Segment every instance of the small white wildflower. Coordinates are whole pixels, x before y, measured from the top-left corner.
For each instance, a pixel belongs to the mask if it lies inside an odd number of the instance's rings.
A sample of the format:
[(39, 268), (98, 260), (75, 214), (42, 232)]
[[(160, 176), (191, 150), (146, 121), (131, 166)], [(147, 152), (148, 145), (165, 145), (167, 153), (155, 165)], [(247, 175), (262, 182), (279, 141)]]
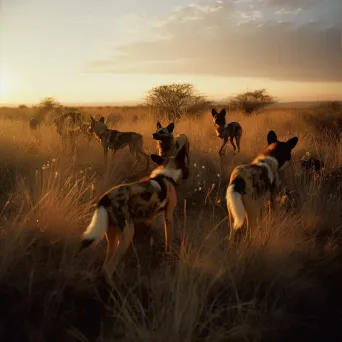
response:
[(219, 172), (217, 175), (218, 179), (220, 176)]
[(55, 163), (56, 161), (55, 157), (54, 159), (51, 160), (52, 163)]
[(201, 191), (202, 189), (202, 187), (199, 187), (198, 190)]
[(196, 165), (198, 164), (194, 163), (194, 167), (198, 166)]
[(202, 167), (202, 169), (205, 169), (206, 168), (204, 164)]

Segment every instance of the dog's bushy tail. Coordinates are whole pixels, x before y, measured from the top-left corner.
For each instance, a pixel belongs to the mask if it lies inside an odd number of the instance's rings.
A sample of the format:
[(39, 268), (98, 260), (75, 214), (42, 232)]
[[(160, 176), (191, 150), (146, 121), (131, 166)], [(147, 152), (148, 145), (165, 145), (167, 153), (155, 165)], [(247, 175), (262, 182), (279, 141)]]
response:
[(227, 189), (226, 196), (227, 206), (234, 220), (233, 227), (234, 230), (240, 229), (243, 225), (244, 224), (245, 218), (246, 213), (244, 205), (242, 201), (242, 194), (238, 191), (235, 189), (235, 185), (234, 183), (230, 185), (229, 185)]
[(81, 243), (81, 247), (82, 249), (89, 246), (95, 242), (99, 242), (103, 237), (107, 230), (108, 226), (109, 219), (107, 209), (106, 211), (105, 207), (100, 205), (95, 211), (91, 220), (91, 221), (86, 230), (83, 234), (83, 238)]

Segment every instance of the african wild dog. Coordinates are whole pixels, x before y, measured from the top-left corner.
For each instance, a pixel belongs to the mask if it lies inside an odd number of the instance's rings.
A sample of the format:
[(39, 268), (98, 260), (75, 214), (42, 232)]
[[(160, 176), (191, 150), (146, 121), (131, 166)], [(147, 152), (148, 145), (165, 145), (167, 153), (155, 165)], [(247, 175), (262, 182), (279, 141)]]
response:
[(143, 150), (143, 137), (141, 134), (134, 132), (121, 132), (116, 130), (108, 129), (108, 128), (104, 121), (104, 117), (101, 117), (97, 122), (91, 115), (91, 124), (90, 131), (96, 134), (96, 136), (100, 139), (102, 146), (104, 150), (104, 154), (105, 164), (107, 163), (107, 159), (108, 149), (111, 149), (114, 155), (118, 150), (128, 146), (130, 151), (136, 158), (145, 157), (147, 162), (145, 170), (147, 170), (149, 166), (149, 156)]
[(73, 143), (75, 143), (77, 139), (82, 138), (82, 137), (87, 140), (90, 141), (92, 137), (92, 131), (91, 133), (89, 124), (84, 123), (74, 128), (70, 128), (63, 131), (62, 136), (64, 138), (72, 142)]
[[(81, 125), (82, 123), (82, 114), (78, 112), (70, 112), (59, 116), (53, 120), (53, 122), (56, 127), (57, 133), (61, 136), (63, 135), (64, 131), (71, 128), (75, 128)], [(65, 127), (68, 126), (70, 127)]]
[(219, 151), (219, 156), (224, 154), (223, 150), (229, 139), (234, 151), (234, 155), (236, 152), (236, 147), (233, 140), (235, 138), (236, 143), (238, 152), (240, 151), (240, 142), (242, 134), (242, 129), (241, 125), (237, 122), (226, 123), (226, 110), (223, 108), (219, 114), (216, 109), (212, 109), (212, 114), (215, 127), (217, 136), (222, 139), (223, 139), (223, 143)]
[(117, 263), (122, 258), (132, 242), (135, 231), (135, 224), (141, 222), (149, 224), (155, 217), (164, 214), (165, 251), (172, 252), (173, 233), (173, 214), (177, 201), (176, 186), (182, 179), (186, 179), (189, 173), (185, 163), (185, 151), (183, 147), (175, 157), (168, 158), (164, 158), (158, 155), (152, 154), (151, 159), (159, 166), (153, 170), (149, 177), (133, 183), (119, 185), (112, 188), (102, 195), (89, 225), (84, 233), (80, 248), (83, 249), (94, 243), (99, 242), (106, 233), (110, 248), (118, 256)]
[(152, 134), (153, 139), (157, 141), (158, 154), (161, 156), (166, 158), (172, 156), (176, 155), (179, 150), (184, 147), (185, 151), (185, 155), (187, 159), (188, 166), (190, 162), (189, 154), (190, 144), (188, 137), (184, 134), (180, 134), (176, 136), (173, 135), (174, 123), (170, 123), (167, 127), (163, 127), (158, 120), (157, 122), (157, 131)]
[(307, 153), (301, 158), (301, 167), (309, 171), (319, 172), (319, 171), (323, 170), (325, 165), (323, 161), (319, 160), (320, 159), (313, 158), (309, 152), (305, 152)]
[(270, 131), (267, 137), (268, 145), (266, 149), (249, 164), (236, 167), (232, 172), (226, 194), (227, 205), (229, 217), (230, 229), (229, 241), (234, 241), (236, 232), (242, 228), (246, 217), (248, 230), (250, 232), (251, 227), (261, 218), (262, 212), (269, 201), (271, 205), (271, 210), (273, 208), (280, 183), (279, 178), (279, 172), (291, 158), (291, 152), (298, 142), (298, 137), (294, 137), (285, 142), (278, 141), (275, 131)]
[(38, 127), (40, 123), (39, 122), (36, 118), (31, 118), (29, 121), (29, 125), (31, 130), (36, 130)]

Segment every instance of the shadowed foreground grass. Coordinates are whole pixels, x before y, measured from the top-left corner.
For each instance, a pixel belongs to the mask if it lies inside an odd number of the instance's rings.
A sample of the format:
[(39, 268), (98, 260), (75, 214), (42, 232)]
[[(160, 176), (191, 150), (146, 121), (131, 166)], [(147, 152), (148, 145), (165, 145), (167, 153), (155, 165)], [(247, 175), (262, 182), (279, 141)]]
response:
[[(67, 142), (63, 143), (50, 125), (44, 125), (36, 132), (29, 132), (27, 122), (5, 118), (0, 121), (0, 149), (1, 157), (0, 180), (2, 211), (0, 249), (0, 339), (21, 341), (176, 341), (337, 341), (342, 338), (342, 288), (341, 215), (342, 201), (341, 178), (342, 156), (341, 145), (327, 133), (307, 124), (306, 119), (292, 110), (268, 112), (258, 116), (246, 117), (233, 114), (229, 120), (239, 121), (244, 129), (240, 154), (234, 157), (229, 146), (221, 165), (218, 155), (220, 141), (216, 138), (209, 112), (203, 118), (185, 119), (176, 125), (176, 132), (186, 132), (190, 138), (192, 166), (190, 179), (178, 188), (178, 205), (175, 213), (177, 249), (174, 256), (166, 258), (163, 254), (163, 232), (140, 227), (134, 245), (110, 282), (105, 276), (103, 267), (106, 256), (106, 242), (79, 254), (79, 237), (89, 222), (97, 196), (111, 186), (143, 176), (142, 169), (126, 151), (119, 151), (107, 172), (103, 173), (103, 156), (98, 141), (79, 140), (75, 151)], [(265, 146), (267, 131), (274, 129), (282, 140), (298, 135), (299, 139), (291, 165), (284, 171), (283, 180), (294, 199), (290, 210), (277, 213), (274, 217), (255, 229), (250, 239), (229, 250), (226, 239), (228, 231), (224, 194), (231, 170), (236, 165), (249, 161)], [(155, 120), (139, 111), (140, 122), (131, 121), (127, 114), (117, 123), (117, 129), (144, 133), (144, 148), (150, 153), (156, 150), (151, 135), (155, 129)], [(304, 173), (299, 164), (300, 158), (307, 150), (325, 161), (326, 168), (319, 177)], [(155, 243), (149, 246), (152, 235)]]

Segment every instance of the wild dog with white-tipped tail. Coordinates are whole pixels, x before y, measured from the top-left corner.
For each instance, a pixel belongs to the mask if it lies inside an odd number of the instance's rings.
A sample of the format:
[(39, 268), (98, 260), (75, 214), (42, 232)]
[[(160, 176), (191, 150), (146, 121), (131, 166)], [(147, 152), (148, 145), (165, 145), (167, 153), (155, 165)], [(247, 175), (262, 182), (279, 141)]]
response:
[(262, 218), (263, 213), (266, 208), (269, 201), (272, 208), (277, 191), (279, 187), (279, 171), (283, 169), (287, 162), (291, 160), (291, 152), (297, 144), (299, 137), (294, 137), (284, 142), (278, 141), (275, 131), (270, 131), (267, 137), (268, 147), (249, 164), (236, 167), (232, 172), (226, 194), (227, 206), (229, 217), (230, 232), (229, 237), (229, 241), (234, 241), (236, 234), (242, 227), (247, 218), (247, 232)]
[(183, 147), (175, 157), (165, 158), (158, 155), (152, 154), (151, 158), (158, 166), (148, 177), (137, 182), (115, 186), (105, 193), (100, 199), (91, 221), (87, 229), (84, 233), (81, 245), (81, 249), (98, 242), (107, 234), (110, 248), (117, 255), (117, 263), (123, 257), (133, 240), (135, 229), (135, 223), (140, 222), (150, 223), (153, 218), (161, 214), (164, 214), (165, 251), (171, 252), (172, 248), (173, 232), (173, 213), (177, 203), (176, 186), (181, 180), (187, 178), (189, 173), (185, 163), (185, 150)]

